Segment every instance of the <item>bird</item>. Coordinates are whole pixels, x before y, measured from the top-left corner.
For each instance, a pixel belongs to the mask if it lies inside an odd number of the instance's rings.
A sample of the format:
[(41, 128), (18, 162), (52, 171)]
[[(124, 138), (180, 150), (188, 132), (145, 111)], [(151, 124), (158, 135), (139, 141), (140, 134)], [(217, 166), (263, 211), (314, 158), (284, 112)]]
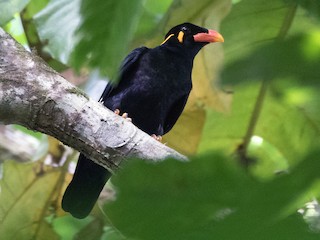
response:
[[(118, 76), (118, 85), (108, 83), (103, 92), (99, 101), (107, 108), (117, 113), (122, 112), (124, 117), (128, 114), (136, 126), (148, 134), (153, 136), (160, 137), (170, 131), (175, 124), (182, 112), (185, 106), (192, 87), (192, 80), (191, 78), (194, 58), (201, 49), (207, 44), (217, 42), (225, 42), (221, 34), (215, 31), (186, 22), (173, 27), (168, 32), (165, 36), (163, 41), (159, 46), (152, 48), (148, 48), (144, 46), (134, 49), (123, 61), (120, 68)], [(101, 192), (104, 186), (112, 174), (102, 166), (98, 165), (89, 159), (85, 155), (80, 154), (73, 177), (64, 194), (62, 201), (62, 208), (76, 218), (84, 218), (89, 215)]]

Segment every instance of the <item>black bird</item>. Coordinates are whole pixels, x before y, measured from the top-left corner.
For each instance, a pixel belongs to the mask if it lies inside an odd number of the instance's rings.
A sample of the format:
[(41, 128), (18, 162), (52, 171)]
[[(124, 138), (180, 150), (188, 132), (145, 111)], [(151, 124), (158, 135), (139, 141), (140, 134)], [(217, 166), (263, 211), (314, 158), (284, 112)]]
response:
[[(117, 86), (107, 85), (100, 99), (101, 102), (109, 109), (115, 111), (118, 109), (123, 113), (128, 113), (134, 124), (142, 130), (151, 135), (161, 136), (171, 130), (174, 125), (181, 114), (187, 101), (192, 85), (191, 76), (194, 58), (201, 48), (207, 44), (213, 42), (224, 42), (223, 38), (218, 32), (197, 26), (190, 23), (184, 23), (174, 27), (166, 34), (164, 42), (159, 46), (152, 49), (145, 47), (141, 47), (134, 50), (126, 57), (122, 64), (119, 75), (119, 82)], [(62, 201), (62, 207), (66, 212), (70, 212), (75, 218), (84, 218), (89, 214), (98, 198), (107, 180), (111, 177), (111, 173), (104, 168), (80, 154), (76, 169), (72, 180), (67, 188)]]

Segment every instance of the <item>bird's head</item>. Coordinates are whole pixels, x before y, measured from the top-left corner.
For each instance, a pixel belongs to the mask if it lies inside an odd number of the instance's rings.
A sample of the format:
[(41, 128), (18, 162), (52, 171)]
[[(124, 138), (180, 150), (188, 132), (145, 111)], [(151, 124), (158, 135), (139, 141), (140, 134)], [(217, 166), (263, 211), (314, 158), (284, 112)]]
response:
[(209, 43), (218, 42), (224, 42), (224, 39), (221, 34), (216, 31), (197, 26), (193, 24), (189, 23), (184, 23), (174, 27), (166, 34), (165, 39), (161, 45), (176, 47), (181, 47), (194, 50), (196, 54), (203, 46)]

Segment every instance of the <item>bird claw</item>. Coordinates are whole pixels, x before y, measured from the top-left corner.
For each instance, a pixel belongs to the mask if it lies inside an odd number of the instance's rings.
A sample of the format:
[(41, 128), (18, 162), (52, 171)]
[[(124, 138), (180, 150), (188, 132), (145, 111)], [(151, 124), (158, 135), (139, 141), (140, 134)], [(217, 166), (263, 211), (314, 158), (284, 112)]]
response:
[(152, 133), (151, 137), (160, 142), (162, 142), (162, 136), (153, 134)]
[[(128, 117), (128, 113), (123, 113), (121, 116), (121, 117), (130, 122), (132, 122), (132, 119)], [(120, 116), (120, 110), (119, 109), (115, 109), (114, 112), (115, 114)]]
[(128, 118), (128, 113), (123, 113), (121, 116), (126, 119)]

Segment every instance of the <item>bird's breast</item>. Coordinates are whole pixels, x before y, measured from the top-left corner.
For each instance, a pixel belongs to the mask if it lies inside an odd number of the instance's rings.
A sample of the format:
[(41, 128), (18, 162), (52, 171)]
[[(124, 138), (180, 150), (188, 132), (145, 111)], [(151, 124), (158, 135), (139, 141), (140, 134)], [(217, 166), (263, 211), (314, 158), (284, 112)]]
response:
[(191, 80), (192, 62), (190, 63), (182, 58), (175, 58), (175, 56), (169, 56), (160, 52), (156, 52), (152, 54), (147, 54), (142, 57), (139, 62), (135, 72), (131, 73), (124, 85), (119, 84), (120, 91), (113, 96), (111, 100), (113, 108), (118, 108), (123, 112), (127, 112), (132, 119), (134, 124), (148, 133), (162, 135), (163, 133), (163, 126), (167, 118), (167, 114), (177, 102), (181, 101), (181, 98), (188, 96), (192, 86)]

